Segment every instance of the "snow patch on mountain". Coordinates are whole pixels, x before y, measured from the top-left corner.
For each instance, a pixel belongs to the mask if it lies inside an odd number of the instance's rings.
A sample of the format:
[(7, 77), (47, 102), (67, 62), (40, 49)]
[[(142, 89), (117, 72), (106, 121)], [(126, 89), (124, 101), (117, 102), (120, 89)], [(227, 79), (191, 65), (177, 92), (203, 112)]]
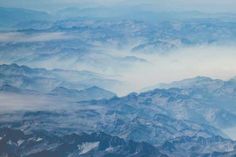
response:
[(94, 149), (98, 147), (100, 142), (99, 141), (97, 142), (87, 142), (80, 145), (78, 145), (78, 149), (81, 151), (80, 154), (80, 155), (85, 154)]

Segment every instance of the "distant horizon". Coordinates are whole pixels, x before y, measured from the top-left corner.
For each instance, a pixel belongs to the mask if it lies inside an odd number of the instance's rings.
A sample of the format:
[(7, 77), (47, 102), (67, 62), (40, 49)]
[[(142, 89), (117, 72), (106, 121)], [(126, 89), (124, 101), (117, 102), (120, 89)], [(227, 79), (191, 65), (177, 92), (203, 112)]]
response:
[(110, 1), (106, 0), (86, 0), (88, 1), (82, 0), (57, 0), (59, 1), (52, 0), (48, 1), (44, 0), (37, 2), (30, 0), (20, 0), (16, 1), (12, 0), (2, 0), (0, 3), (0, 7), (13, 8), (17, 8), (46, 11), (49, 12), (72, 7), (94, 8), (101, 7), (139, 7), (146, 8), (152, 10), (159, 10), (162, 12), (182, 12), (197, 11), (205, 13), (231, 13), (236, 14), (235, 6), (236, 8), (236, 2), (233, 0), (227, 0), (218, 2), (213, 0), (203, 0), (195, 1), (191, 0), (187, 2), (183, 0), (170, 0), (166, 1), (162, 0), (158, 1), (152, 0), (148, 0), (146, 1), (142, 0), (134, 1), (132, 0), (128, 2), (123, 0), (114, 0)]
[[(54, 14), (55, 12), (63, 10), (72, 8), (75, 9), (87, 9), (104, 8), (115, 8), (112, 6), (88, 6), (84, 7), (74, 6), (63, 7), (52, 10), (45, 9), (39, 8), (30, 8), (20, 7), (16, 7), (0, 6), (0, 8), (11, 9), (19, 9), (35, 11), (42, 12), (50, 14)], [(155, 14), (162, 13), (195, 13), (213, 15), (225, 15), (223, 14), (232, 15), (236, 15), (236, 10), (235, 12), (225, 11), (212, 12), (197, 10), (159, 10), (161, 11), (158, 10), (154, 11), (150, 11), (150, 13), (157, 13)], [(141, 11), (145, 11), (147, 10), (143, 10)], [(130, 8), (128, 7), (127, 7), (125, 8)]]

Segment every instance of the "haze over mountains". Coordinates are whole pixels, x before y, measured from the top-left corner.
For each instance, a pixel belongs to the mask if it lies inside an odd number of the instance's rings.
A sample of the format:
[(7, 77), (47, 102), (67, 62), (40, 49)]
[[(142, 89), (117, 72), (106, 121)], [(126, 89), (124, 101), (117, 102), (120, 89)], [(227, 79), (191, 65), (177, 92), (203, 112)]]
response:
[[(121, 12), (117, 9), (91, 8), (75, 8), (61, 9), (56, 13), (49, 13), (24, 9), (4, 8), (0, 8), (0, 15), (2, 23), (0, 39), (1, 43), (0, 48), (1, 63), (9, 64), (14, 63), (21, 65), (26, 65), (33, 67), (51, 69), (58, 69), (82, 71), (89, 71), (102, 74), (110, 78), (127, 83), (123, 86), (118, 87), (112, 90), (120, 95), (124, 95), (161, 82), (169, 82), (201, 75), (210, 76), (215, 78), (228, 79), (234, 76), (235, 70), (233, 67), (235, 63), (233, 59), (235, 56), (235, 20), (236, 16), (233, 14), (210, 14), (198, 12), (164, 12), (146, 11), (140, 8), (128, 10)], [(178, 74), (169, 75), (178, 70)], [(117, 13), (115, 16), (110, 13)], [(143, 76), (149, 76), (144, 79)]]
[[(229, 133), (224, 129), (230, 129), (235, 128), (236, 110), (235, 105), (235, 87), (233, 79), (229, 81), (213, 80), (209, 78), (198, 77), (193, 79), (175, 83), (168, 85), (175, 88), (159, 89), (138, 94), (134, 93), (124, 97), (114, 97), (110, 99), (111, 94), (106, 92), (102, 95), (102, 90), (96, 87), (86, 90), (86, 95), (81, 91), (59, 87), (48, 93), (33, 92), (25, 89), (23, 93), (19, 88), (11, 87), (10, 85), (1, 87), (0, 97), (1, 101), (1, 108), (5, 108), (1, 112), (1, 121), (0, 123), (2, 128), (8, 127), (23, 130), (27, 134), (31, 133), (31, 136), (39, 136), (34, 133), (42, 129), (48, 132), (55, 132), (55, 136), (49, 135), (53, 143), (57, 145), (45, 152), (44, 148), (36, 141), (35, 147), (21, 146), (13, 143), (23, 143), (24, 145), (30, 142), (26, 137), (22, 138), (14, 134), (6, 139), (4, 135), (2, 139), (4, 148), (11, 148), (16, 147), (17, 150), (25, 152), (29, 151), (33, 151), (38, 154), (46, 153), (48, 155), (57, 153), (64, 144), (67, 153), (74, 154), (74, 145), (66, 146), (67, 136), (62, 140), (57, 140), (57, 136), (68, 135), (75, 133), (79, 136), (85, 131), (90, 134), (99, 131), (104, 132), (113, 136), (118, 136), (122, 138), (139, 142), (148, 142), (154, 146), (149, 146), (151, 150), (143, 153), (149, 155), (157, 151), (168, 156), (181, 156), (184, 154), (200, 156), (216, 154), (220, 156), (235, 155), (235, 142), (228, 139), (235, 136)], [(85, 152), (88, 155), (95, 151), (100, 150), (100, 146), (94, 138), (88, 138), (94, 141), (89, 143), (85, 142), (86, 146), (89, 145)], [(98, 100), (93, 100), (94, 92), (108, 99)], [(109, 151), (105, 153), (117, 153), (114, 145), (111, 145)], [(5, 149), (1, 153), (17, 153)], [(82, 101), (85, 97), (93, 99), (90, 101)], [(75, 154), (84, 154), (82, 148)], [(44, 134), (38, 137), (44, 141)], [(11, 101), (13, 96), (17, 101)]]
[(105, 157), (113, 156), (142, 157), (200, 157), (236, 157), (236, 69), (235, 70), (236, 17), (235, 13), (206, 13), (191, 11), (175, 12), (128, 6), (124, 7), (87, 7), (75, 6), (49, 11), (0, 7), (0, 153), (0, 157), (9, 156), (39, 157), (55, 156), (88, 157), (92, 156)]

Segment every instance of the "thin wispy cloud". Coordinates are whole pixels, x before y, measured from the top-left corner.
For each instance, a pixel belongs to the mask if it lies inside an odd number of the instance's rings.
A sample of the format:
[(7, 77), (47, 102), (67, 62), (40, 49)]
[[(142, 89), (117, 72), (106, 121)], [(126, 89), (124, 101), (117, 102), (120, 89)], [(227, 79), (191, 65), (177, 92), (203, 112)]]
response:
[(74, 38), (73, 36), (67, 35), (64, 33), (60, 32), (42, 33), (37, 33), (29, 35), (30, 34), (18, 33), (11, 32), (9, 33), (0, 33), (0, 42), (41, 42), (46, 41), (59, 40), (63, 40), (67, 39)]

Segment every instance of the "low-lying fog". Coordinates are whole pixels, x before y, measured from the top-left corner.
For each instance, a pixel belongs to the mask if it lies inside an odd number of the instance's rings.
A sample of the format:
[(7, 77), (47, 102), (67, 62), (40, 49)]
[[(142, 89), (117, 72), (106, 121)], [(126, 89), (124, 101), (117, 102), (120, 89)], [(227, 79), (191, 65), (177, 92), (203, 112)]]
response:
[(236, 47), (232, 46), (195, 46), (197, 47), (182, 48), (168, 52), (164, 54), (158, 54), (160, 53), (145, 55), (139, 55), (143, 58), (149, 62), (147, 63), (141, 63), (130, 68), (125, 71), (122, 75), (122, 80), (129, 82), (129, 91), (136, 91), (146, 87), (154, 85), (163, 82), (167, 83), (170, 82), (187, 78), (198, 76), (205, 76), (226, 80), (231, 78), (236, 75), (236, 64), (235, 60), (236, 56)]
[[(41, 67), (49, 69), (53, 69), (82, 70), (86, 70), (103, 74), (110, 78), (125, 82), (125, 86), (117, 88), (115, 92), (119, 95), (125, 95), (134, 91), (139, 91), (145, 88), (155, 85), (197, 76), (205, 76), (222, 79), (229, 79), (236, 75), (236, 64), (235, 60), (236, 56), (236, 46), (233, 44), (217, 44), (186, 47), (179, 47), (168, 51), (158, 52), (145, 50), (145, 52), (135, 52), (131, 50), (137, 44), (137, 40), (131, 42), (121, 48), (114, 43), (109, 45), (97, 44), (90, 50), (81, 55), (80, 51), (72, 54), (69, 52), (63, 52), (62, 55), (50, 51), (47, 53), (54, 53), (48, 58), (36, 58), (39, 56), (37, 51), (30, 47), (21, 47), (15, 52), (10, 49), (9, 52), (6, 50), (0, 51), (0, 57), (10, 58), (10, 62), (0, 58), (0, 63), (7, 63), (9, 64), (16, 61), (20, 61), (20, 64), (24, 64), (33, 67)], [(17, 33), (1, 33), (0, 42), (5, 43), (28, 43), (32, 44), (40, 42), (66, 40), (71, 39), (71, 40), (80, 38), (61, 32), (52, 32), (50, 33), (35, 33), (31, 34)], [(28, 59), (34, 55), (35, 59)], [(6, 57), (8, 55), (11, 57)]]

